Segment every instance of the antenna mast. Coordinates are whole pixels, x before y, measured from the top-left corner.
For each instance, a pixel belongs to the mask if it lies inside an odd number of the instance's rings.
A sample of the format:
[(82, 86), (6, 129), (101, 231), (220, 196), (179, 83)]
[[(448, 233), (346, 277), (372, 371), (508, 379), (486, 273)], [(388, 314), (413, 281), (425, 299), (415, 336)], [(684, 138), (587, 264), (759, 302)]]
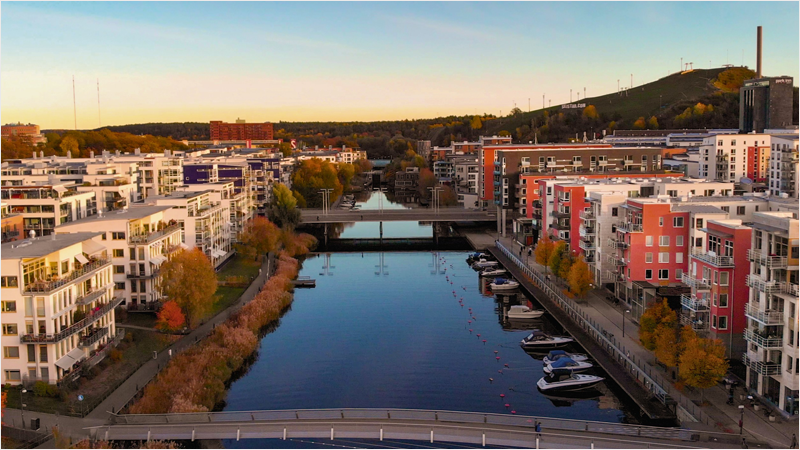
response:
[(97, 86), (98, 106), (98, 127), (101, 127), (101, 120), (100, 101), (99, 81), (99, 77), (97, 80)]
[(73, 77), (73, 98), (74, 118), (74, 129), (77, 130), (77, 123), (76, 108), (75, 85), (74, 74)]

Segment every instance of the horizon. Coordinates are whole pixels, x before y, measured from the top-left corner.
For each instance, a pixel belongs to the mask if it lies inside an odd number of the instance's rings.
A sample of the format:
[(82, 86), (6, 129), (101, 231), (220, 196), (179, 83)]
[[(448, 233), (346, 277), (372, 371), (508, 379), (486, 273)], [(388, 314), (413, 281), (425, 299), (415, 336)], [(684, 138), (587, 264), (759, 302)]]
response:
[[(543, 93), (553, 106), (570, 102), (570, 88), (575, 91), (572, 101), (600, 96), (616, 92), (617, 84), (639, 86), (678, 72), (681, 57), (696, 69), (719, 68), (726, 64), (755, 68), (756, 25), (764, 26), (764, 75), (798, 77), (798, 2), (616, 3), (254, 3), (124, 3), (16, 2), (3, 4), (1, 46), (5, 64), (0, 68), (3, 123), (34, 123), (47, 130), (74, 130), (72, 79), (74, 73), (78, 130), (142, 123), (233, 121), (238, 117), (250, 122), (364, 122), (413, 120), (489, 114), (504, 117), (514, 108), (540, 110)], [(718, 15), (724, 5), (725, 21), (704, 22), (709, 15)], [(532, 27), (528, 18), (545, 19)], [(100, 108), (98, 112), (97, 83), (99, 78)]]

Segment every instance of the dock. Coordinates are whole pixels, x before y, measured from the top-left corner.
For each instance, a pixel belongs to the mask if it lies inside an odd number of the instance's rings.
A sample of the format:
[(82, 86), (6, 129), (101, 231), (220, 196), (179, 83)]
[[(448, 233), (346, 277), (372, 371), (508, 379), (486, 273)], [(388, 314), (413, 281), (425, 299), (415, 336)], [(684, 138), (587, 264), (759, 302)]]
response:
[(296, 279), (291, 281), (294, 287), (307, 288), (314, 288), (316, 285), (316, 280), (311, 278), (307, 276), (301, 276)]

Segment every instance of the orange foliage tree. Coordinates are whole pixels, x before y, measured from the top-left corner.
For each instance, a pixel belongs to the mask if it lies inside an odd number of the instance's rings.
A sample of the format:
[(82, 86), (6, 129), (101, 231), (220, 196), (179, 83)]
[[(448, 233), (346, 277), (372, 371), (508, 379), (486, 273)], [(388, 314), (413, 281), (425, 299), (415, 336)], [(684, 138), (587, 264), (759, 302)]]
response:
[(157, 319), (155, 327), (156, 328), (163, 331), (175, 331), (183, 327), (186, 322), (185, 316), (178, 305), (175, 301), (167, 301), (162, 307), (158, 313)]
[(212, 305), (217, 287), (217, 277), (211, 262), (200, 249), (196, 248), (188, 251), (182, 250), (176, 253), (170, 260), (163, 263), (160, 271), (162, 292), (169, 299), (175, 301), (180, 308), (187, 316), (190, 327), (194, 328), (210, 309)]
[(256, 259), (265, 254), (274, 250), (277, 244), (281, 234), (281, 230), (274, 224), (265, 218), (259, 216), (249, 222), (239, 237), (240, 243), (236, 245), (237, 251), (246, 257)]

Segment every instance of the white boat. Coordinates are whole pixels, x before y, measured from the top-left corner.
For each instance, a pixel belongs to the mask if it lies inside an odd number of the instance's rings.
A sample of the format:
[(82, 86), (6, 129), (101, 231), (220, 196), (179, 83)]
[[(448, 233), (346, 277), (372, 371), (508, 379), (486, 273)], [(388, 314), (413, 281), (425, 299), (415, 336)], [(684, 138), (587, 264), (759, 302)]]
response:
[(569, 358), (574, 361), (579, 362), (588, 361), (589, 357), (585, 354), (573, 353), (569, 353), (562, 350), (551, 350), (545, 358), (544, 356), (543, 363), (545, 366), (561, 358)]
[(491, 258), (491, 255), (481, 252), (477, 252), (470, 254), (467, 259), (467, 262), (471, 264), (472, 263), (481, 259), (487, 259)]
[(490, 269), (487, 269), (480, 272), (480, 276), (485, 277), (495, 277), (503, 275), (505, 275), (509, 272), (503, 268), (494, 268)]
[(567, 370), (557, 369), (546, 376), (539, 379), (536, 386), (542, 391), (546, 392), (565, 391), (572, 391), (592, 388), (605, 379), (599, 376), (582, 374), (575, 374)]
[(521, 341), (521, 346), (527, 349), (537, 350), (538, 349), (547, 349), (556, 348), (573, 342), (572, 337), (560, 336), (551, 336), (539, 330), (534, 330), (532, 333)]
[(534, 319), (542, 316), (546, 312), (543, 310), (536, 310), (532, 309), (527, 306), (523, 305), (514, 305), (509, 308), (507, 315), (508, 319)]
[(485, 259), (480, 259), (473, 263), (472, 266), (473, 269), (483, 269), (491, 267), (495, 267), (499, 265), (498, 261), (493, 261)]
[(519, 283), (515, 280), (502, 278), (497, 278), (489, 285), (492, 291), (493, 292), (513, 290), (519, 287)]
[(551, 363), (545, 365), (543, 370), (546, 374), (550, 374), (555, 370), (563, 369), (575, 373), (587, 370), (593, 367), (592, 363), (585, 361), (575, 361), (568, 357), (562, 357)]

